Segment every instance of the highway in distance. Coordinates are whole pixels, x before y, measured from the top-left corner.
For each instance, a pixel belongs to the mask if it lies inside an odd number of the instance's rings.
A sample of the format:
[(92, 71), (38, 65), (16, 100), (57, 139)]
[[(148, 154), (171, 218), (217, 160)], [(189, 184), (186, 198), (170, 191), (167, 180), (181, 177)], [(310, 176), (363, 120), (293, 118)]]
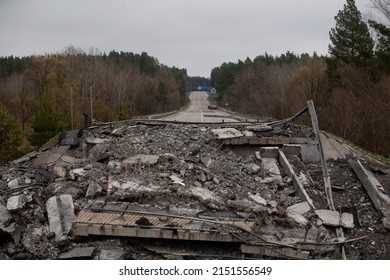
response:
[(208, 99), (208, 93), (203, 91), (195, 91), (190, 93), (190, 103), (187, 109), (179, 112), (167, 117), (161, 119), (164, 120), (181, 122), (204, 123), (210, 123), (233, 122), (238, 122), (234, 119), (229, 114), (221, 110), (208, 108), (209, 103), (207, 97)]

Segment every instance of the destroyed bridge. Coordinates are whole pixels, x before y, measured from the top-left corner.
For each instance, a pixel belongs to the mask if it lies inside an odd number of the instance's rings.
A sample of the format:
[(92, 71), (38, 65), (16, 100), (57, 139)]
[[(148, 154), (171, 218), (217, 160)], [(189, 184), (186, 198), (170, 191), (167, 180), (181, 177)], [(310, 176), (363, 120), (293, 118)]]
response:
[[(194, 92), (191, 96), (191, 104), (187, 109), (168, 115), (97, 125), (63, 135), (57, 144), (38, 150), (1, 167), (0, 194), (0, 259), (254, 259), (390, 259), (390, 175), (389, 166), (354, 149), (328, 133), (319, 131), (314, 105), (310, 100), (306, 108), (289, 119), (274, 121), (243, 120), (223, 110), (209, 110), (206, 93)], [(312, 127), (297, 126), (292, 121), (301, 114), (310, 114)]]

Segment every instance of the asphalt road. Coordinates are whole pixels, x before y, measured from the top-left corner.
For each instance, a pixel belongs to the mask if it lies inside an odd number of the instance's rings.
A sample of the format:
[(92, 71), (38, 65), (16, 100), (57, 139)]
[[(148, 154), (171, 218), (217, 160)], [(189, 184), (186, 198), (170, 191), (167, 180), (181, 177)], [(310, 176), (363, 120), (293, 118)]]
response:
[(190, 93), (190, 103), (189, 107), (185, 110), (164, 118), (162, 119), (165, 120), (182, 122), (207, 123), (213, 123), (232, 122), (236, 122), (237, 120), (230, 118), (228, 113), (220, 110), (208, 109), (209, 102), (207, 101), (208, 96), (207, 92), (196, 91)]

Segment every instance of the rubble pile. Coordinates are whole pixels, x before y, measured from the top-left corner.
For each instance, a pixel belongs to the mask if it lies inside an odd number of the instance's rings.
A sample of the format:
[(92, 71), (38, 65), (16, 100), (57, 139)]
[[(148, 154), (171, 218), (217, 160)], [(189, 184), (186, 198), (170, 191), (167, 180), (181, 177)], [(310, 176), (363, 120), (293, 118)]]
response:
[[(297, 257), (328, 259), (339, 258), (340, 246), (345, 246), (348, 259), (389, 259), (389, 218), (386, 214), (388, 208), (378, 211), (346, 159), (330, 160), (329, 165), (335, 204), (339, 211), (331, 211), (327, 207), (320, 162), (309, 162), (303, 159), (299, 145), (253, 145), (253, 152), (241, 154), (225, 143), (223, 139), (249, 137), (270, 137), (278, 138), (304, 137), (309, 139), (314, 135), (309, 128), (301, 129), (291, 125), (287, 127), (263, 127), (250, 130), (244, 124), (221, 128), (216, 126), (153, 122), (155, 123), (131, 123), (115, 128), (109, 126), (73, 132), (62, 136), (58, 145), (29, 154), (1, 168), (0, 193), (0, 259), (76, 259), (171, 258), (196, 257), (202, 255), (220, 257), (227, 254), (234, 258), (240, 258), (244, 253), (252, 257), (269, 253), (249, 247), (240, 251), (235, 243), (221, 247), (218, 252), (209, 252), (210, 246), (199, 245), (196, 241), (181, 243), (174, 249), (171, 242), (156, 249), (156, 244), (147, 239), (106, 236), (78, 236), (75, 226), (78, 222), (78, 217), (87, 209), (104, 209), (108, 211), (122, 211), (122, 216), (130, 209), (159, 212), (159, 221), (166, 223), (165, 227), (179, 227), (168, 219), (187, 217), (193, 221), (203, 222), (206, 231), (214, 232), (227, 225), (210, 226), (201, 219), (201, 215), (224, 215), (228, 218), (251, 222), (253, 227), (241, 231), (240, 240), (247, 244), (277, 244), (303, 251), (293, 255)], [(389, 170), (385, 167), (375, 167), (368, 162), (362, 162), (378, 176), (384, 187), (383, 192), (388, 194)], [(134, 223), (141, 228), (151, 228), (155, 223), (144, 215)], [(290, 165), (290, 171), (280, 164), (280, 155), (285, 153)], [(337, 238), (335, 227), (343, 227), (345, 239)], [(283, 249), (286, 256), (293, 254)], [(182, 254), (174, 254), (178, 249)]]

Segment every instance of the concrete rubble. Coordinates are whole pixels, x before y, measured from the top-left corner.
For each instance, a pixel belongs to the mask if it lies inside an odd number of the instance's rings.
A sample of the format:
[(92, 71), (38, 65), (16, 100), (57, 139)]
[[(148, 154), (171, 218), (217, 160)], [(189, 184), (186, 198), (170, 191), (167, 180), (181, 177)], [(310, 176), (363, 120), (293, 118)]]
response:
[[(330, 152), (328, 158), (334, 201), (338, 211), (332, 211), (327, 208), (318, 150), (311, 128), (299, 128), (290, 123), (266, 124), (228, 124), (220, 125), (171, 123), (155, 121), (139, 121), (117, 126), (109, 125), (87, 130), (76, 130), (67, 135), (62, 135), (58, 145), (31, 153), (0, 168), (0, 259), (158, 259), (208, 258), (212, 255), (216, 258), (237, 258), (340, 259), (340, 245), (345, 246), (348, 259), (389, 259), (390, 210), (387, 201), (390, 190), (390, 172), (387, 166), (378, 167), (367, 161), (358, 162), (376, 179), (374, 185), (381, 186), (374, 197), (359, 179), (348, 162), (348, 148), (325, 133), (321, 136)], [(345, 239), (337, 238), (335, 227), (343, 227)], [(203, 245), (202, 241), (214, 242), (215, 246)], [(187, 243), (175, 243), (177, 239)], [(237, 245), (225, 246), (226, 242)]]

